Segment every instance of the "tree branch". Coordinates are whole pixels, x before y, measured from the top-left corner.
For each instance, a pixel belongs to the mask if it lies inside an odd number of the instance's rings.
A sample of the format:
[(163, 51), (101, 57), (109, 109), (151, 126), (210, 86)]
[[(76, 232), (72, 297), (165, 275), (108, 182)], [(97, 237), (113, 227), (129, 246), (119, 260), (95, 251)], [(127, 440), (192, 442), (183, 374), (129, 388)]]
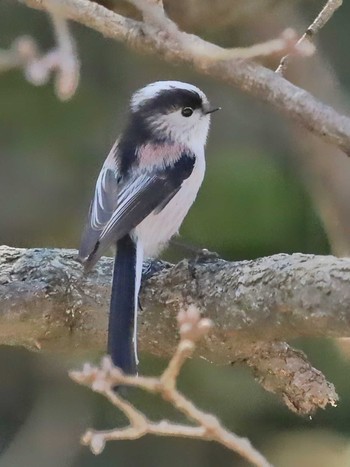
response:
[[(228, 363), (246, 355), (244, 345), (245, 341), (272, 340), (282, 340), (300, 337), (350, 337), (350, 259), (299, 254), (288, 255), (280, 254), (251, 261), (227, 262), (213, 255), (205, 253), (193, 260), (184, 260), (175, 265), (158, 261), (146, 264), (152, 272), (144, 280), (141, 294), (140, 333), (141, 348), (154, 354), (171, 356), (176, 344), (176, 314), (191, 303), (206, 312), (206, 316), (215, 322), (216, 330), (200, 349), (203, 356), (218, 363)], [(103, 258), (92, 272), (84, 276), (74, 250), (20, 249), (1, 246), (0, 254), (0, 344), (30, 345), (30, 335), (42, 342), (42, 346), (59, 348), (63, 345), (56, 338), (67, 339), (73, 332), (75, 343), (80, 346), (102, 350), (107, 326), (107, 315), (112, 267), (112, 258)]]
[[(177, 379), (184, 363), (194, 352), (195, 346), (199, 339), (207, 334), (212, 326), (211, 320), (200, 318), (200, 312), (193, 307), (189, 307), (188, 311), (181, 311), (178, 316), (180, 336), (180, 341), (168, 365), (160, 377), (130, 376), (124, 374), (119, 368), (114, 367), (109, 357), (105, 357), (102, 361), (101, 367), (92, 367), (88, 364), (84, 365), (83, 371), (70, 371), (71, 378), (77, 382), (88, 387), (104, 396), (116, 407), (123, 412), (129, 421), (129, 425), (125, 428), (103, 431), (88, 430), (82, 437), (83, 444), (89, 445), (94, 454), (99, 454), (104, 448), (106, 441), (125, 439), (136, 439), (148, 434), (163, 436), (173, 436), (215, 441), (241, 456), (255, 466), (264, 467), (270, 467), (269, 463), (251, 444), (247, 439), (240, 437), (224, 428), (218, 418), (197, 408), (192, 401), (185, 397), (177, 388)], [(115, 386), (127, 386), (136, 387), (161, 396), (167, 402), (193, 422), (195, 426), (177, 424), (164, 420), (157, 423), (150, 421), (144, 414), (123, 398), (115, 390)]]
[[(343, 2), (343, 0), (328, 0), (324, 7), (304, 33), (298, 41), (296, 45), (308, 44), (312, 45), (311, 41), (314, 37), (326, 24), (330, 20), (337, 9), (339, 9)], [(287, 68), (290, 55), (288, 54), (282, 58), (280, 63), (277, 69), (276, 68), (276, 73), (284, 74)]]
[[(215, 323), (215, 330), (198, 344), (198, 354), (210, 361), (222, 364), (245, 362), (252, 368), (256, 377), (265, 388), (282, 397), (289, 407), (299, 413), (311, 413), (317, 408), (336, 403), (337, 397), (334, 388), (307, 360), (304, 354), (293, 349), (284, 343), (274, 341), (303, 336), (350, 337), (350, 259), (299, 254), (289, 255), (281, 254), (252, 261), (227, 262), (205, 251), (194, 260), (184, 260), (175, 265), (157, 261), (147, 263), (141, 296), (142, 309), (139, 320), (139, 348), (143, 351), (164, 357), (171, 357), (177, 344), (177, 328), (176, 317), (179, 311), (193, 304)], [(104, 351), (106, 342), (108, 309), (113, 259), (103, 258), (92, 272), (84, 276), (74, 250), (20, 249), (3, 246), (0, 250), (0, 344), (15, 345), (67, 352)]]
[(250, 355), (245, 361), (252, 371), (257, 381), (268, 391), (280, 397), (290, 410), (302, 415), (307, 415), (312, 414), (319, 408), (323, 409), (329, 404), (336, 407), (338, 400), (338, 396), (333, 385), (327, 381), (322, 373), (311, 365), (304, 353), (291, 347), (286, 342), (260, 342), (252, 346)]
[[(350, 119), (336, 112), (333, 108), (322, 103), (316, 99), (308, 92), (290, 83), (278, 74), (259, 65), (246, 60), (229, 58), (223, 58), (228, 53), (225, 49), (203, 40), (197, 36), (179, 31), (176, 25), (167, 16), (165, 22), (161, 22), (163, 27), (157, 26), (152, 22), (141, 22), (126, 18), (88, 0), (61, 0), (60, 4), (66, 17), (98, 31), (105, 36), (125, 43), (131, 47), (142, 52), (157, 54), (170, 63), (184, 63), (195, 68), (199, 72), (236, 86), (243, 91), (269, 103), (280, 112), (291, 118), (324, 140), (337, 146), (350, 156)], [(39, 9), (46, 9), (46, 0), (24, 0), (27, 5)], [(163, 11), (159, 7), (157, 11)]]

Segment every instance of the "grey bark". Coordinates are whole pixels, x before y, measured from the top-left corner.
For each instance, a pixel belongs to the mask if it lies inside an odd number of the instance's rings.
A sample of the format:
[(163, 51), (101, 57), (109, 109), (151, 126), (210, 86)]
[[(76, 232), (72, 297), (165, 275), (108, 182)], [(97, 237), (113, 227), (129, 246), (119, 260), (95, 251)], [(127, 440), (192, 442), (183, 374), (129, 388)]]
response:
[[(251, 261), (229, 262), (205, 251), (202, 256), (173, 265), (160, 261), (146, 263), (146, 268), (152, 268), (143, 282), (141, 297), (142, 310), (140, 314), (140, 345), (142, 350), (165, 356), (171, 355), (177, 340), (176, 316), (179, 310), (193, 303), (215, 322), (215, 330), (202, 346), (201, 355), (218, 363), (228, 363), (245, 356), (245, 342), (283, 340), (298, 337), (350, 337), (350, 259), (299, 254), (288, 255), (280, 254)], [(108, 307), (112, 266), (112, 259), (104, 257), (90, 274), (84, 275), (74, 250), (36, 249), (21, 249), (2, 246), (0, 250), (0, 343), (31, 346), (36, 342), (47, 348), (64, 349), (67, 342), (74, 341), (74, 348), (103, 350), (106, 335)]]
[[(171, 355), (177, 343), (176, 316), (179, 310), (193, 304), (215, 323), (214, 331), (199, 345), (199, 355), (213, 362), (224, 364), (244, 361), (253, 369), (256, 376), (265, 388), (280, 395), (291, 409), (301, 413), (308, 413), (338, 399), (332, 385), (326, 381), (323, 375), (312, 367), (303, 354), (278, 341), (301, 336), (325, 336), (348, 337), (350, 333), (350, 259), (299, 254), (289, 255), (281, 254), (252, 261), (228, 262), (204, 251), (200, 257), (173, 265), (160, 261), (146, 263), (147, 273), (143, 280), (139, 326), (139, 344), (141, 350), (165, 357)], [(0, 344), (16, 345), (64, 352), (105, 351), (112, 262), (111, 258), (103, 258), (91, 273), (85, 276), (73, 250), (37, 249), (27, 250), (2, 246), (0, 250)], [(295, 378), (303, 374), (302, 380)]]

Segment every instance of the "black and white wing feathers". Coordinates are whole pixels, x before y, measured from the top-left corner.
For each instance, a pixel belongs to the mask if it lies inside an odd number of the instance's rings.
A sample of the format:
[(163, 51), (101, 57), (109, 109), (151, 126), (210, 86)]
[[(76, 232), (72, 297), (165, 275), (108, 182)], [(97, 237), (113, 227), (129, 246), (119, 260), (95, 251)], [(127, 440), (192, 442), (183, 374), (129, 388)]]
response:
[[(108, 247), (114, 244), (132, 230), (154, 211), (158, 212), (163, 209), (179, 190), (184, 180), (191, 175), (195, 161), (195, 156), (190, 153), (183, 153), (173, 165), (164, 165), (157, 169), (143, 170), (135, 168), (132, 174), (119, 180), (116, 174), (107, 173), (99, 177), (96, 187), (94, 199), (91, 206), (88, 224), (84, 234), (80, 254), (86, 269), (91, 269)], [(115, 207), (113, 211), (113, 203), (115, 203)]]
[(88, 218), (82, 237), (79, 252), (79, 259), (83, 262), (87, 259), (94, 249), (97, 242), (105, 226), (108, 222), (117, 206), (118, 190), (118, 173), (116, 165), (112, 159), (111, 155), (109, 155), (99, 174), (96, 184), (94, 196), (91, 202), (89, 210)]

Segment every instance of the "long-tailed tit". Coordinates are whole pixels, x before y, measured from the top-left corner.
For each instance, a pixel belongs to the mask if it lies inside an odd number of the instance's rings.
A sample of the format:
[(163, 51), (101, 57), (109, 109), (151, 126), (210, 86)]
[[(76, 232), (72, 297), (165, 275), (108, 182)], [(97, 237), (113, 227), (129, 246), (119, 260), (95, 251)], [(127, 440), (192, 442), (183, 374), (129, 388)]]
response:
[(91, 203), (87, 225), (83, 234), (79, 255), (87, 270), (91, 269), (109, 246), (116, 245), (109, 320), (108, 350), (114, 364), (130, 374), (136, 373), (137, 357), (137, 310), (143, 258), (156, 256), (173, 235), (177, 233), (183, 220), (195, 199), (205, 174), (205, 158), (204, 149), (210, 124), (210, 114), (219, 109), (211, 108), (203, 92), (193, 85), (175, 81), (161, 81), (147, 85), (132, 96), (127, 126), (112, 148), (101, 170), (96, 185), (94, 197)]

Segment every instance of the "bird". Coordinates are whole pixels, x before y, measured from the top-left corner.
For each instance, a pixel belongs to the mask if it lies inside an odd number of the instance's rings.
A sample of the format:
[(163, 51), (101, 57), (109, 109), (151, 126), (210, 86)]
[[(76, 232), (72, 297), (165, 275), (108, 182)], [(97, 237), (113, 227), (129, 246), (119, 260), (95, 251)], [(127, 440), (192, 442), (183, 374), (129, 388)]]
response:
[(110, 151), (98, 176), (79, 250), (79, 257), (86, 271), (90, 271), (109, 247), (116, 247), (115, 252), (108, 330), (108, 352), (113, 363), (127, 374), (137, 374), (138, 359), (137, 350), (137, 318), (143, 259), (157, 256), (179, 229), (197, 195), (205, 174), (205, 147), (209, 130), (211, 114), (220, 108), (211, 106), (205, 94), (197, 86), (179, 81), (158, 81), (147, 85), (134, 93), (131, 98), (124, 129)]

